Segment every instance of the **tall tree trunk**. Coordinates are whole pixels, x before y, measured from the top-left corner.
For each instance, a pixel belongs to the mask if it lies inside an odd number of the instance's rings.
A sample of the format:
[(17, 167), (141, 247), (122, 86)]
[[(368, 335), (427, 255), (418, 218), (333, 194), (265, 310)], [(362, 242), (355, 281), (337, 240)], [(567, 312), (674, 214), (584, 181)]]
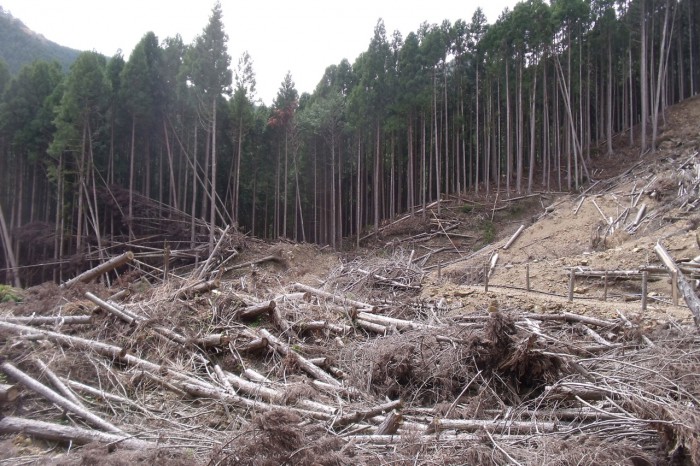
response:
[(214, 96), (212, 104), (212, 123), (211, 146), (211, 168), (210, 199), (210, 212), (209, 253), (212, 254), (215, 244), (216, 210), (216, 184), (217, 162), (216, 146), (217, 136), (216, 138), (217, 130), (217, 100)]
[(647, 144), (647, 130), (648, 102), (647, 93), (648, 95), (647, 84), (647, 56), (646, 48), (647, 44), (646, 23), (646, 9), (645, 0), (640, 0), (640, 7), (640, 88), (641, 110), (641, 131), (640, 152), (642, 155), (646, 152)]

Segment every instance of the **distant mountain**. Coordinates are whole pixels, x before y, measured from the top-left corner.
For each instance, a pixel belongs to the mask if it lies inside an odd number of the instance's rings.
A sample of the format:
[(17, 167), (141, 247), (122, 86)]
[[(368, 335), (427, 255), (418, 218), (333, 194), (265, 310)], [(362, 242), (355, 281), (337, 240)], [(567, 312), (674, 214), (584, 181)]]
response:
[(59, 62), (66, 71), (81, 51), (65, 47), (48, 40), (42, 35), (31, 30), (18, 19), (14, 18), (11, 14), (0, 6), (0, 59), (6, 63), (11, 74), (15, 75), (23, 66), (38, 60)]

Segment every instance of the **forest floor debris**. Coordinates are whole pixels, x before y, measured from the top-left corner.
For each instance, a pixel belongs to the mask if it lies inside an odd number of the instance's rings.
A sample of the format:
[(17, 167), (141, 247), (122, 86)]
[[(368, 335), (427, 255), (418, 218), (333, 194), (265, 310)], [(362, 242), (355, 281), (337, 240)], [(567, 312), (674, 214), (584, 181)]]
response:
[[(68, 288), (48, 283), (25, 290), (0, 288), (0, 365), (0, 463), (9, 464), (217, 464), (700, 464), (700, 336), (684, 300), (674, 305), (669, 274), (650, 274), (647, 309), (642, 312), (639, 271), (663, 267), (653, 248), (660, 241), (694, 285), (700, 250), (697, 237), (700, 134), (683, 119), (700, 118), (698, 99), (675, 107), (656, 155), (628, 156), (626, 167), (598, 165), (590, 189), (574, 194), (537, 193), (498, 201), (482, 196), (442, 201), (440, 217), (431, 207), (411, 218), (400, 217), (365, 237), (362, 249), (339, 254), (310, 244), (267, 243), (232, 232), (217, 232), (218, 248), (211, 257), (198, 248), (139, 254), (112, 274), (110, 283), (76, 283)], [(570, 270), (579, 272), (572, 300), (568, 296)], [(611, 272), (607, 285), (599, 272)]]

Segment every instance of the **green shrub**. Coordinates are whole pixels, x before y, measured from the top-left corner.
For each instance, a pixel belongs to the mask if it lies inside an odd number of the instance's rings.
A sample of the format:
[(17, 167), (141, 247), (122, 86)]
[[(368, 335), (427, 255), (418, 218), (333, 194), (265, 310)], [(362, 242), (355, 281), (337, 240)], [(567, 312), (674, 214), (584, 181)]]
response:
[(4, 303), (9, 302), (22, 302), (21, 291), (8, 285), (4, 285), (0, 284), (0, 302)]

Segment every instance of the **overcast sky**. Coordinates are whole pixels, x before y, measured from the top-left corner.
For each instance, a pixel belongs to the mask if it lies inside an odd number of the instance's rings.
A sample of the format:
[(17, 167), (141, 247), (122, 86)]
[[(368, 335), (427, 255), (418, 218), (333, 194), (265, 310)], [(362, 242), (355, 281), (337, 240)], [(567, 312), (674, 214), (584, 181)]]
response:
[[(361, 52), (367, 49), (378, 19), (383, 18), (389, 39), (395, 29), (401, 31), (404, 38), (410, 31), (416, 31), (422, 22), (441, 23), (445, 18), (454, 23), (459, 18), (469, 23), (476, 7), (481, 6), (489, 23), (494, 23), (505, 7), (511, 8), (517, 0), (420, 0), (355, 0), (349, 1), (315, 0), (280, 1), (276, 0), (221, 0), (225, 29), (229, 37), (228, 48), (233, 67), (246, 49), (253, 59), (257, 83), (257, 94), (267, 105), (271, 104), (287, 71), (291, 71), (298, 93), (312, 92), (328, 66), (346, 58), (352, 63)], [(202, 32), (216, 0), (14, 0), (0, 0), (0, 6), (33, 30), (62, 45), (81, 50), (95, 50), (109, 57), (121, 50), (126, 58), (146, 32), (153, 31), (161, 41), (179, 33), (187, 45)]]

